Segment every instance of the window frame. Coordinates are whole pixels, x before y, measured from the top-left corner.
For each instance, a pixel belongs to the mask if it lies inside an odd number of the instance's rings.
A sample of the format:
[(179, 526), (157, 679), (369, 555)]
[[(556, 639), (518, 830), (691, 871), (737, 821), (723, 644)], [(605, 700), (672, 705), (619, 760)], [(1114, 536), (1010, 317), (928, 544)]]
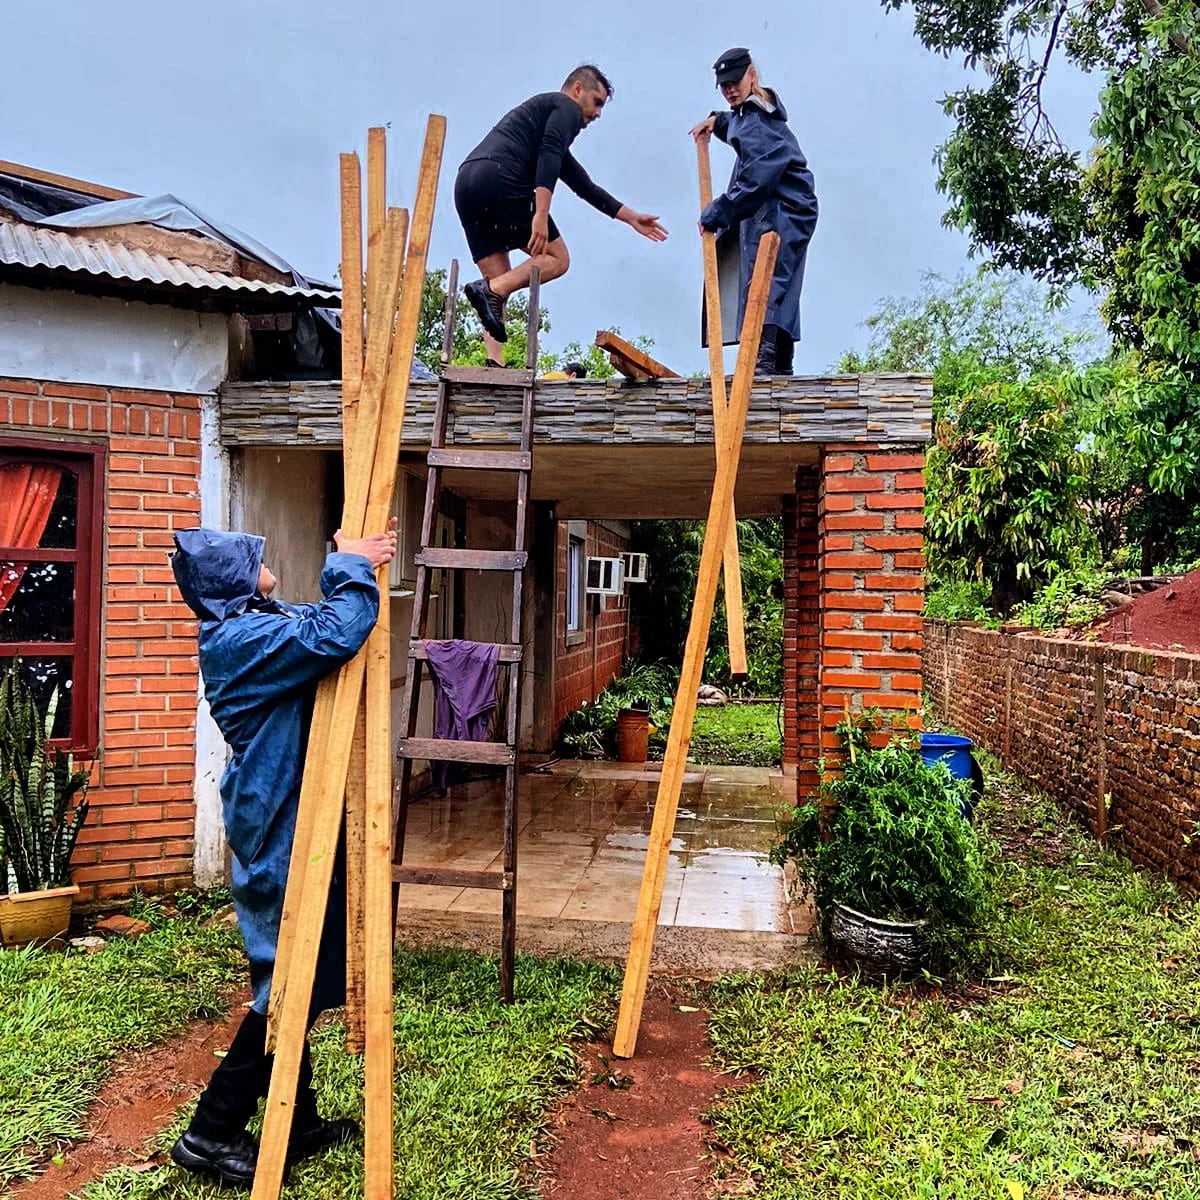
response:
[[(74, 550), (0, 547), (0, 559), (25, 563), (58, 561), (72, 563), (75, 568), (74, 640), (69, 643), (40, 642), (0, 643), (0, 662), (17, 657), (70, 657), (72, 661), (72, 711), (69, 737), (54, 739), (51, 744), (76, 754), (91, 755), (98, 749), (100, 728), (100, 646), (102, 638), (102, 591), (104, 568), (104, 530), (106, 446), (100, 443), (0, 436), (0, 462), (38, 462), (62, 467), (77, 476), (76, 546)], [(69, 655), (61, 651), (64, 646), (71, 646)]]
[[(586, 577), (587, 551), (587, 531), (586, 522), (569, 521), (567, 525), (566, 556), (566, 583), (564, 599), (564, 640), (566, 646), (571, 647), (579, 645), (586, 641), (587, 633)], [(572, 565), (573, 550), (578, 546), (578, 561)]]

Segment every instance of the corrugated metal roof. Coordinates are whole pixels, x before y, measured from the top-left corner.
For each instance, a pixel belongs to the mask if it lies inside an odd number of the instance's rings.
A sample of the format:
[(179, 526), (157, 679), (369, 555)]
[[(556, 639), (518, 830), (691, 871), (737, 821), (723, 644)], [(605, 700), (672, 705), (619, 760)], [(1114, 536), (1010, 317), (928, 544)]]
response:
[(154, 285), (210, 292), (241, 292), (297, 300), (308, 300), (320, 304), (339, 303), (339, 291), (264, 282), (212, 271), (172, 258), (113, 242), (12, 221), (0, 220), (0, 264), (54, 270)]

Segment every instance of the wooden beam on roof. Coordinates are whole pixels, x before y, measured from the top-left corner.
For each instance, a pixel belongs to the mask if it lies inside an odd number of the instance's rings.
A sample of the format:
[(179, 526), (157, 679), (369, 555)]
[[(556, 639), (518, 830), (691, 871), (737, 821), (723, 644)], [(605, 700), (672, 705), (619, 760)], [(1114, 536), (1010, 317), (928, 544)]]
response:
[(595, 345), (608, 353), (610, 361), (615, 369), (627, 378), (636, 381), (644, 381), (652, 379), (679, 378), (678, 374), (636, 347), (612, 331), (602, 330), (596, 333)]
[(11, 175), (30, 181), (61, 188), (104, 200), (115, 200), (138, 198), (138, 194), (111, 188), (98, 184), (0, 159), (0, 173)]

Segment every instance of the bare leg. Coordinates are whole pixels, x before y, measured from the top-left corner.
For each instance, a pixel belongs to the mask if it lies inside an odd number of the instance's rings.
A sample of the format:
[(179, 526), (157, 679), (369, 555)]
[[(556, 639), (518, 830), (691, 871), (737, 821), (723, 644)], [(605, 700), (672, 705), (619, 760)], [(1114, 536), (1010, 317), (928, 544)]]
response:
[[(546, 283), (565, 274), (570, 264), (569, 255), (564, 240), (560, 237), (548, 244), (544, 253), (527, 259), (514, 268), (508, 268), (493, 275), (484, 272), (492, 291), (497, 295), (507, 298), (515, 292), (528, 287), (532, 268), (539, 269), (541, 283)], [(489, 262), (494, 259), (507, 256), (494, 255), (484, 262)]]

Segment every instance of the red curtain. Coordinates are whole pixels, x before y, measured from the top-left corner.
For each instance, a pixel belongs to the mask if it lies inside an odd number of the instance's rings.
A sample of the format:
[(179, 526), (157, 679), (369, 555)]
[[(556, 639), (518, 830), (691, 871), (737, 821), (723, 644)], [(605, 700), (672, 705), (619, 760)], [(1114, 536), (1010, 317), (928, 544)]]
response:
[[(57, 466), (17, 462), (0, 465), (0, 547), (31, 549), (38, 546), (56, 498), (63, 471)], [(0, 613), (4, 610), (19, 587), (27, 567), (7, 562), (0, 570)]]

